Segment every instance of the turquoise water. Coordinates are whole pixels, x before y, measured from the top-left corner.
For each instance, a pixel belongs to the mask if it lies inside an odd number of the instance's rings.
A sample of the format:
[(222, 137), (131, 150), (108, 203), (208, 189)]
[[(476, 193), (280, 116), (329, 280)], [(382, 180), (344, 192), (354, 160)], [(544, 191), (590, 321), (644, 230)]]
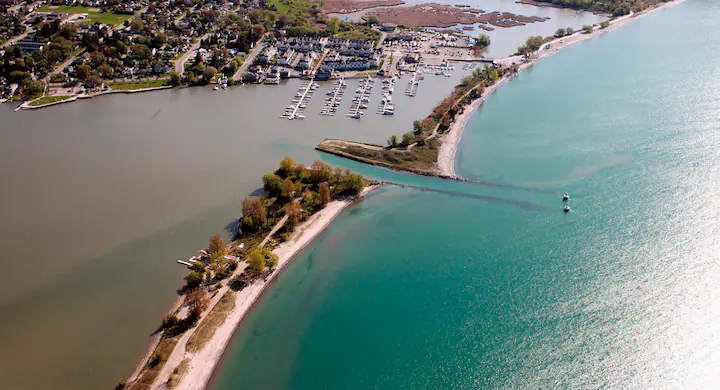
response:
[[(435, 188), (445, 193), (386, 186), (349, 210), (287, 269), (240, 327), (211, 387), (215, 389), (403, 389), (548, 388), (714, 388), (720, 380), (720, 207), (720, 57), (720, 23), (720, 2), (690, 0), (548, 58), (495, 93), (472, 119), (463, 138), (457, 167), (462, 175), (487, 181), (489, 185), (472, 185), (404, 175), (328, 158), (377, 177)], [(570, 191), (572, 212), (564, 215), (559, 194)]]

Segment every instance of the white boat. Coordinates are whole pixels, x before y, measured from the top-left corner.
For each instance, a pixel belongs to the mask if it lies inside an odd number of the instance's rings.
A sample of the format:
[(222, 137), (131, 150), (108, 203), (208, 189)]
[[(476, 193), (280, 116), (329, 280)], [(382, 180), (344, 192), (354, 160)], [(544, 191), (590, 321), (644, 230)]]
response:
[(218, 90), (219, 88), (217, 85), (213, 87), (213, 90)]
[(369, 107), (365, 104), (360, 104), (359, 108), (362, 109), (366, 109)]
[(351, 118), (356, 119), (360, 119), (362, 117), (362, 113), (361, 112), (357, 112), (351, 116)]
[(302, 114), (297, 114), (294, 116), (298, 119), (305, 119), (305, 116)]
[(565, 213), (566, 211), (566, 213), (571, 211), (571, 209), (569, 205), (566, 205), (563, 210)]
[(570, 197), (568, 193), (566, 191), (563, 196), (563, 201), (565, 201), (569, 200)]

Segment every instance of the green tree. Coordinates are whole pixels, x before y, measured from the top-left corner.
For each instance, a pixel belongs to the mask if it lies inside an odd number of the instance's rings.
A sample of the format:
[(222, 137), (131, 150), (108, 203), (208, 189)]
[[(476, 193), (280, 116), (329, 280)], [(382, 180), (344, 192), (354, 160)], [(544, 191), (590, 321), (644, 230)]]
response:
[(374, 25), (380, 24), (380, 21), (377, 15), (373, 14), (368, 14), (370, 15), (366, 15), (365, 18), (366, 24), (371, 26)]
[(283, 178), (286, 178), (291, 175), (294, 171), (295, 166), (295, 162), (291, 157), (287, 156), (281, 160), (279, 169), (277, 172), (278, 175)]
[(265, 191), (271, 196), (276, 196), (280, 194), (282, 190), (283, 182), (281, 177), (273, 173), (266, 173), (262, 178)]
[(247, 259), (247, 263), (249, 268), (256, 273), (260, 273), (266, 266), (265, 261), (265, 257), (263, 253), (259, 249), (255, 249), (250, 252)]
[(582, 29), (584, 33), (591, 33), (593, 29), (593, 26), (589, 25), (584, 25)]
[(542, 36), (532, 36), (527, 39), (526, 43), (526, 47), (532, 51), (536, 51), (539, 50), (543, 43), (543, 39)]
[(559, 37), (564, 37), (566, 34), (566, 30), (563, 28), (559, 28), (554, 35), (556, 37), (561, 38)]
[(203, 274), (199, 272), (195, 271), (192, 271), (186, 278), (186, 284), (188, 288), (192, 289), (198, 287), (202, 283), (203, 279)]
[(405, 147), (409, 146), (412, 142), (414, 138), (414, 134), (410, 132), (406, 133), (405, 132), (402, 136), (402, 140), (400, 143), (401, 146)]
[(604, 29), (608, 27), (609, 26), (609, 22), (607, 20), (602, 22), (601, 21), (600, 28)]
[(489, 36), (485, 34), (480, 34), (477, 39), (476, 39), (473, 47), (481, 52), (485, 52), (488, 48), (490, 45), (491, 41)]
[(338, 17), (334, 16), (326, 22), (326, 29), (330, 35), (334, 35), (338, 33), (340, 21)]
[(398, 144), (398, 138), (396, 135), (392, 135), (388, 140), (388, 146), (392, 148), (396, 147)]
[(87, 79), (92, 73), (92, 70), (89, 65), (83, 64), (78, 66), (75, 69), (75, 74), (78, 79), (83, 80)]
[(181, 81), (181, 77), (179, 73), (173, 70), (169, 72), (169, 74), (171, 85), (175, 86), (179, 85)]
[(107, 79), (112, 79), (114, 74), (114, 68), (107, 64), (102, 64), (96, 69), (98, 69), (98, 73), (102, 78)]
[(203, 80), (205, 83), (209, 83), (215, 76), (217, 72), (216, 68), (212, 66), (208, 66), (203, 72)]
[(571, 27), (567, 27), (569, 28), (566, 28), (565, 33), (566, 31), (566, 35), (571, 35), (576, 31)]

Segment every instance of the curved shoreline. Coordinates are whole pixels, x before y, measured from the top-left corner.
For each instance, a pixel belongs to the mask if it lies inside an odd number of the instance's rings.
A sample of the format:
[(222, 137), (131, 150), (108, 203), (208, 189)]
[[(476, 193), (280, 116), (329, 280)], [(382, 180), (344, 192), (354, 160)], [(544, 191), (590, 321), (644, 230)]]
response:
[[(333, 201), (327, 204), (325, 208), (313, 215), (306, 221), (297, 227), (288, 241), (284, 242), (273, 251), (279, 256), (277, 269), (264, 281), (258, 278), (254, 283), (235, 293), (235, 306), (222, 324), (216, 328), (214, 333), (202, 349), (194, 353), (185, 352), (185, 343), (193, 332), (186, 333), (178, 343), (152, 385), (152, 389), (166, 389), (165, 384), (172, 373), (173, 369), (185, 359), (189, 359), (189, 367), (174, 389), (181, 389), (194, 390), (207, 388), (210, 381), (216, 374), (217, 367), (224, 355), (236, 329), (270, 284), (295, 257), (310, 244), (345, 210), (356, 203), (379, 187), (379, 185), (372, 185), (364, 189), (358, 196), (349, 199)], [(216, 294), (222, 296), (224, 292)]]
[[(633, 20), (641, 18), (663, 8), (683, 2), (685, 0), (673, 0), (636, 13), (627, 15), (609, 22), (609, 26), (603, 29), (597, 25), (590, 34), (579, 31), (569, 36), (558, 38), (543, 44), (542, 48), (535, 52), (533, 58), (527, 62), (522, 62), (522, 57), (514, 56), (496, 60), (507, 65), (515, 63), (519, 64), (518, 74), (540, 60), (574, 44), (581, 42), (623, 26)], [(438, 155), (437, 168), (440, 175), (459, 178), (456, 172), (457, 151), (465, 126), (474, 112), (480, 107), (487, 97), (499, 87), (514, 76), (505, 76), (494, 84), (483, 91), (482, 95), (463, 111), (460, 115), (456, 116), (447, 133), (439, 139), (442, 141)]]

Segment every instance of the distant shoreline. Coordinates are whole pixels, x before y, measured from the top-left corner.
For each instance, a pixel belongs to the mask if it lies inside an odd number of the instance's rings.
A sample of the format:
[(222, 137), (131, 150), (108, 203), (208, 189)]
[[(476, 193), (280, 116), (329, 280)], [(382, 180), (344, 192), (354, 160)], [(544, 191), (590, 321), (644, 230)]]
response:
[[(494, 84), (486, 89), (481, 96), (470, 104), (460, 115), (456, 116), (447, 133), (440, 138), (442, 142), (439, 151), (437, 165), (438, 175), (459, 178), (456, 171), (457, 150), (467, 123), (472, 115), (482, 104), (489, 95), (515, 75), (505, 76)], [(537, 51), (529, 62), (523, 62), (519, 64), (518, 73), (532, 66), (540, 60), (574, 44), (581, 42), (623, 26), (632, 21), (643, 17), (663, 8), (683, 2), (685, 0), (675, 0), (657, 5), (637, 13), (631, 14), (612, 20), (606, 28), (595, 27), (591, 33), (586, 33), (579, 31), (569, 36), (558, 38), (546, 43)], [(520, 56), (514, 56), (496, 60), (510, 63), (521, 60)]]

